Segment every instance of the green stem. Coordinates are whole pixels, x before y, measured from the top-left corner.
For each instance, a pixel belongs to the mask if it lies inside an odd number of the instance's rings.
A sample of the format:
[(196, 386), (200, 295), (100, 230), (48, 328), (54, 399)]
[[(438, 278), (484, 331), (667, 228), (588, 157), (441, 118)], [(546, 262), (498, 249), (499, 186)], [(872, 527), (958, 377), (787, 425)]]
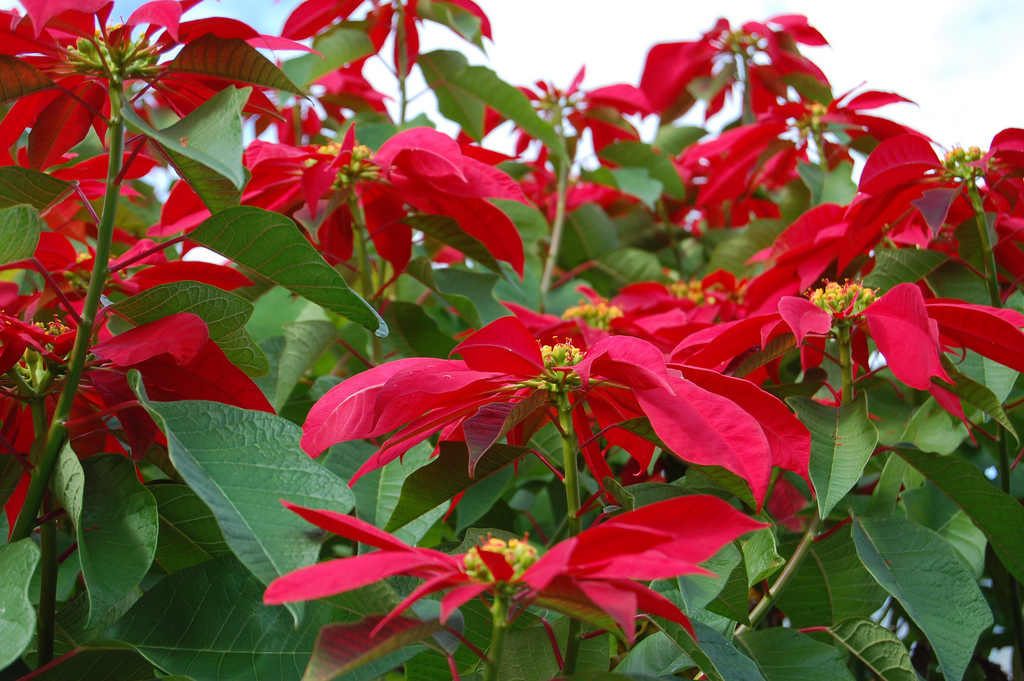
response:
[[(363, 297), (375, 309), (379, 308), (372, 302), (375, 291), (373, 284), (368, 247), (368, 232), (363, 211), (354, 192), (350, 192), (348, 199), (349, 207), (353, 222), (353, 234)], [(370, 361), (375, 366), (380, 363), (383, 352), (383, 346), (380, 338), (371, 333), (371, 354)]]
[[(567, 507), (567, 524), (570, 537), (574, 537), (581, 533), (582, 520), (579, 516), (581, 501), (576, 443), (571, 414), (571, 406), (565, 392), (554, 393), (555, 402), (558, 411), (559, 425), (561, 431)], [(579, 619), (570, 619), (562, 676), (574, 675), (578, 659), (581, 641), (580, 637), (582, 625)]]
[(398, 125), (402, 126), (406, 123), (408, 99), (407, 94), (408, 58), (407, 51), (405, 21), (406, 8), (400, 0), (397, 4), (397, 29), (396, 33), (397, 55), (396, 73), (399, 87), (399, 118)]
[(983, 251), (985, 274), (992, 307), (1003, 308), (1001, 296), (999, 290), (998, 279), (993, 246), (991, 239), (982, 199), (974, 181), (970, 180), (967, 184), (969, 196), (975, 216)]
[(57, 537), (56, 520), (50, 520), (41, 526), (40, 589), (38, 624), (37, 667), (45, 665), (53, 660), (54, 649), (57, 577), (58, 570), (56, 542)]
[(755, 118), (752, 105), (752, 94), (751, 81), (749, 71), (749, 64), (745, 52), (741, 57), (739, 66), (742, 72), (743, 94), (743, 109), (741, 117), (741, 125), (750, 125), (755, 122)]
[(851, 329), (846, 323), (840, 322), (837, 326), (837, 335), (840, 348), (840, 362), (842, 386), (841, 400), (844, 405), (849, 403), (853, 397), (853, 381), (852, 358)]
[(814, 129), (814, 138), (818, 156), (819, 158), (819, 166), (825, 175), (826, 177), (829, 172), (829, 168), (825, 150), (824, 135), (820, 129)]
[(93, 269), (64, 382), (47, 434), (42, 457), (32, 476), (23, 506), (16, 522), (11, 538), (12, 542), (28, 537), (31, 533), (66, 434), (65, 422), (69, 417), (91, 343), (97, 311), (108, 274), (111, 242), (121, 185), (116, 181), (122, 166), (125, 129), (120, 113), (122, 96), (120, 83), (113, 80), (110, 84), (111, 116), (108, 173), (101, 220), (98, 226)]
[(497, 590), (490, 610), (492, 618), (492, 634), (490, 647), (488, 651), (488, 661), (484, 681), (497, 681), (500, 664), (502, 660), (508, 625), (509, 596)]
[[(777, 579), (770, 593), (766, 593), (749, 615), (750, 629), (754, 629), (764, 617), (769, 612), (797, 572), (810, 549), (822, 524), (821, 518), (815, 513), (796, 549)], [(736, 630), (737, 635), (742, 633), (749, 628), (741, 624)]]
[[(1002, 308), (1003, 304), (999, 289), (994, 252), (982, 199), (973, 178), (967, 182), (968, 193), (975, 216), (983, 251), (986, 280), (992, 307)], [(1009, 601), (1013, 606), (1010, 608), (1018, 656), (1024, 656), (1024, 615), (1021, 608), (1021, 597), (1020, 586), (1015, 577), (1007, 572), (1007, 580)], [(1011, 467), (1007, 433), (1000, 427), (997, 431), (999, 477), (1001, 491), (1011, 495)]]
[[(557, 262), (561, 244), (565, 221), (569, 171), (573, 161), (568, 158), (557, 159), (556, 211), (552, 231), (550, 243), (540, 286), (540, 312), (544, 311), (546, 297), (551, 287), (554, 270)], [(564, 138), (560, 124), (558, 130), (564, 146)]]

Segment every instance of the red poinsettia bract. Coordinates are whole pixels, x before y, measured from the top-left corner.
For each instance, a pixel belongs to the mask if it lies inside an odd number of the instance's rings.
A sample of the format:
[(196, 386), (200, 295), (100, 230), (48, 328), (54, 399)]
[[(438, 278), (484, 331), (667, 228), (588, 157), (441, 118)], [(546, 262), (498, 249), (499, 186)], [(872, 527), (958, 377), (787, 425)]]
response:
[(320, 598), (356, 589), (395, 575), (407, 575), (427, 580), (391, 611), (389, 618), (400, 614), (420, 598), (451, 588), (441, 601), (441, 621), (445, 621), (457, 607), (486, 592), (499, 589), (511, 595), (516, 606), (538, 605), (585, 619), (602, 628), (620, 627), (631, 644), (635, 635), (634, 619), (639, 611), (673, 620), (693, 631), (685, 615), (663, 596), (632, 580), (652, 580), (707, 572), (698, 566), (731, 540), (765, 526), (714, 497), (692, 495), (663, 501), (618, 515), (554, 546), (541, 557), (526, 541), (492, 539), (462, 555), (450, 555), (431, 549), (412, 547), (364, 521), (326, 510), (309, 509), (283, 502), (285, 506), (310, 522), (333, 533), (375, 547), (379, 551), (317, 564), (275, 579), (264, 593), (264, 602), (271, 605)]

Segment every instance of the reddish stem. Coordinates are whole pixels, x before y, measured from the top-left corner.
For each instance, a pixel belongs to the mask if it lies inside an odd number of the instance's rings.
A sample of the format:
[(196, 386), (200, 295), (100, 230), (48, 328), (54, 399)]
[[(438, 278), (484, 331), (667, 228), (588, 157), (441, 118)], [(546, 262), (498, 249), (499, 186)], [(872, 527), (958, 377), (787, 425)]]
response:
[(124, 410), (141, 406), (138, 401), (133, 400), (107, 408), (86, 416), (64, 422), (64, 427), (69, 430), (94, 420), (102, 418)]
[(108, 271), (112, 274), (126, 268), (143, 259), (153, 254), (164, 250), (169, 247), (185, 241), (187, 237), (183, 235), (171, 239), (167, 241), (154, 246), (110, 267)]
[(65, 550), (57, 559), (57, 564), (59, 565), (66, 561), (78, 548), (78, 542), (76, 541)]
[(453, 628), (449, 627), (445, 630), (454, 636), (480, 659), (485, 661), (488, 659), (485, 653), (481, 650), (462, 634)]
[(556, 468), (540, 453), (537, 450), (531, 449), (531, 452), (535, 454), (542, 462), (546, 466), (551, 470), (560, 481), (564, 483), (564, 475)]
[(119, 186), (124, 180), (127, 172), (145, 144), (147, 138), (141, 135), (137, 138), (139, 141), (135, 145), (128, 159), (124, 163), (115, 181)]
[(546, 618), (541, 618), (541, 622), (545, 629), (549, 638), (559, 669), (564, 668), (564, 663), (558, 643), (552, 627)]
[(356, 350), (348, 343), (344, 340), (339, 338), (335, 341), (341, 345), (359, 361), (369, 368), (374, 368), (375, 366), (372, 362)]
[(848, 517), (836, 525), (825, 532), (817, 536), (812, 541), (817, 542), (824, 540), (832, 535), (845, 525), (852, 522), (852, 517)]

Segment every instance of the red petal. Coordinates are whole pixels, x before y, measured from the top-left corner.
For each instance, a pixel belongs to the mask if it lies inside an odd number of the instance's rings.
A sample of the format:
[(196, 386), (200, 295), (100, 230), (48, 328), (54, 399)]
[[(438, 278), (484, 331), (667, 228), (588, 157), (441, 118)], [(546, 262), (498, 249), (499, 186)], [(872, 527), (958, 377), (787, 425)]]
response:
[(92, 347), (91, 352), (101, 359), (105, 359), (121, 366), (131, 366), (165, 353), (169, 354), (177, 364), (187, 364), (206, 346), (209, 336), (207, 325), (199, 316), (189, 313), (179, 313), (136, 327)]
[(860, 179), (859, 190), (866, 193), (876, 195), (902, 184), (924, 178), (929, 171), (943, 169), (936, 154), (927, 140), (921, 136), (908, 134), (886, 140), (880, 143), (867, 159)]
[(1007, 309), (1003, 310), (984, 306), (946, 300), (925, 301), (927, 315), (939, 324), (940, 333), (967, 348), (1017, 371), (1024, 372), (1024, 336), (1019, 327), (1024, 326), (1024, 317), (1015, 311)]
[(914, 284), (904, 283), (894, 287), (866, 309), (863, 314), (867, 318), (871, 335), (894, 375), (906, 385), (921, 390), (927, 390), (931, 384), (931, 376), (938, 376), (947, 382), (952, 383), (940, 363), (937, 339), (933, 334), (930, 321), (920, 289)]
[(806, 298), (788, 296), (783, 298), (779, 303), (779, 311), (783, 319), (793, 331), (797, 339), (798, 344), (802, 343), (804, 336), (808, 333), (826, 334), (830, 331), (832, 322), (831, 316)]
[(509, 316), (499, 318), (471, 335), (454, 348), (451, 355), (460, 354), (469, 368), (478, 371), (494, 372), (534, 378), (544, 372), (543, 358), (538, 344), (534, 337), (518, 318)]

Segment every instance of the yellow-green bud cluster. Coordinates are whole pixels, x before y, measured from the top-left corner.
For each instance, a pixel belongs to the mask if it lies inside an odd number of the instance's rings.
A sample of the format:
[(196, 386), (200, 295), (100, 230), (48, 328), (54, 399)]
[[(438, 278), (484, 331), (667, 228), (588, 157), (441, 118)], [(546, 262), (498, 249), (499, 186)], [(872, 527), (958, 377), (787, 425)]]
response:
[(831, 315), (841, 318), (859, 315), (877, 299), (875, 290), (863, 287), (859, 282), (848, 282), (841, 284), (834, 282), (828, 282), (824, 288), (816, 289), (810, 293), (809, 298), (815, 305)]
[[(108, 71), (128, 77), (150, 77), (156, 74), (156, 65), (160, 56), (158, 50), (150, 45), (145, 33), (136, 41), (132, 41), (127, 33), (121, 31), (121, 25), (114, 25), (107, 28), (106, 34), (96, 30), (94, 39), (79, 38), (75, 46), (67, 47), (65, 58), (75, 72), (97, 73), (106, 75)], [(111, 43), (108, 36), (120, 36)]]
[(699, 306), (705, 302), (705, 295), (701, 283), (695, 280), (689, 282), (681, 281), (670, 284), (669, 289), (676, 298), (684, 299), (688, 299)]
[(581, 319), (589, 326), (595, 329), (609, 330), (611, 320), (624, 316), (623, 312), (617, 307), (613, 306), (602, 300), (594, 304), (581, 299), (578, 305), (567, 309), (562, 315), (562, 320)]
[(535, 548), (527, 542), (528, 534), (521, 540), (513, 538), (506, 542), (488, 535), (488, 539), (481, 546), (471, 548), (464, 558), (464, 565), (467, 575), (479, 581), (494, 582), (496, 578), (479, 555), (481, 551), (502, 555), (505, 561), (513, 570), (512, 582), (516, 580), (531, 566), (538, 560), (538, 554)]
[(34, 322), (35, 326), (41, 329), (48, 335), (55, 336), (59, 336), (70, 331), (70, 328), (63, 324), (55, 314), (53, 322)]
[(985, 155), (980, 148), (973, 146), (968, 148), (958, 147), (948, 152), (944, 157), (943, 165), (952, 176), (967, 179), (981, 174), (981, 169), (968, 165), (982, 159)]
[(541, 347), (541, 352), (545, 368), (568, 367), (576, 365), (583, 357), (584, 353), (567, 341), (566, 343), (560, 343), (553, 346), (545, 345)]
[[(333, 185), (335, 189), (342, 189), (351, 187), (362, 181), (376, 181), (380, 175), (380, 168), (369, 161), (373, 153), (367, 146), (357, 145), (352, 150), (349, 164), (341, 167)], [(332, 143), (331, 147), (338, 146)], [(339, 153), (334, 150), (334, 154)]]

